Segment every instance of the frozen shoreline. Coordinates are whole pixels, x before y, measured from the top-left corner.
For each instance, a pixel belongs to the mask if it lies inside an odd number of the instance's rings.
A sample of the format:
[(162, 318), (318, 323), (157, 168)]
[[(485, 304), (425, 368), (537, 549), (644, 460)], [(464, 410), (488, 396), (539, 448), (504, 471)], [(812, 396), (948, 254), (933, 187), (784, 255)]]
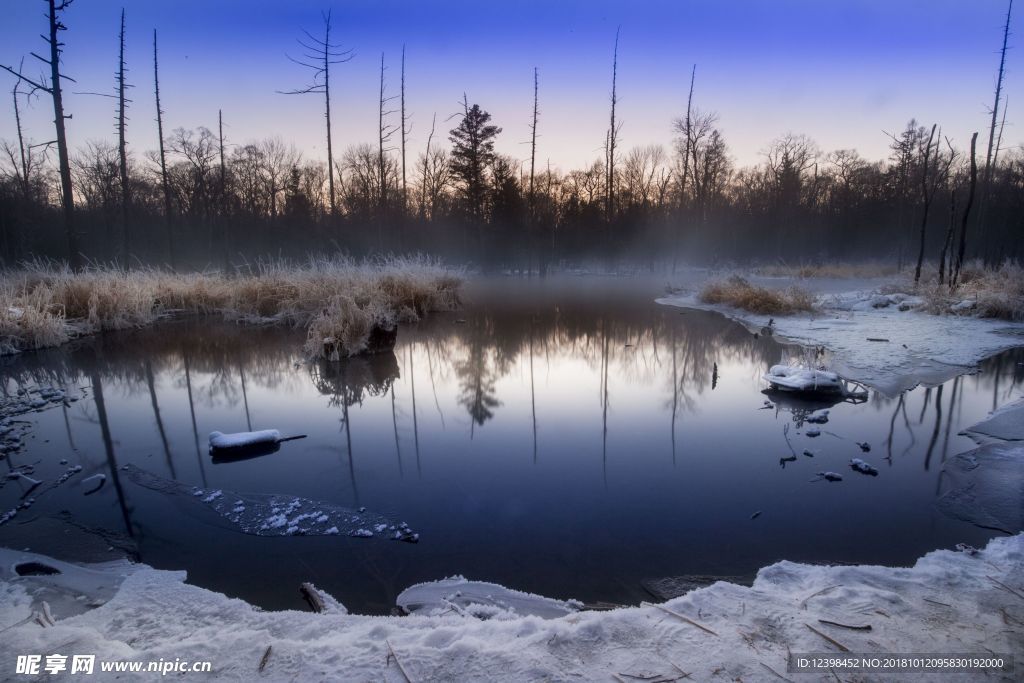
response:
[[(1010, 592), (1024, 587), (1024, 536), (997, 538), (978, 554), (940, 550), (928, 553), (909, 569), (868, 566), (812, 566), (783, 561), (762, 569), (751, 588), (720, 582), (664, 603), (602, 612), (581, 612), (551, 619), (495, 611), (485, 621), (453, 611), (443, 616), (374, 617), (343, 614), (341, 609), (318, 614), (293, 611), (265, 612), (242, 601), (184, 583), (185, 573), (119, 564), (99, 569), (121, 585), (106, 604), (76, 616), (62, 617), (63, 603), (52, 606), (55, 625), (43, 628), (34, 621), (11, 627), (39, 608), (29, 594), (51, 577), (10, 577), (10, 568), (18, 561), (49, 561), (31, 553), (0, 551), (5, 573), (0, 585), (0, 628), (5, 628), (0, 671), (14, 672), (16, 654), (96, 654), (97, 661), (174, 659), (213, 662), (213, 671), (203, 679), (245, 681), (263, 677), (269, 680), (406, 680), (389, 651), (393, 651), (412, 680), (616, 680), (614, 675), (681, 677), (680, 668), (698, 680), (773, 680), (786, 673), (788, 652), (839, 653), (821, 633), (855, 653), (975, 653), (1020, 654), (1024, 649), (1024, 601)], [(787, 674), (792, 680), (835, 681), (832, 674)], [(892, 681), (892, 675), (849, 675), (840, 680)], [(915, 675), (914, 680), (949, 680), (947, 675)], [(273, 648), (263, 673), (257, 671), (268, 645)], [(825, 622), (871, 627), (871, 631), (842, 628)], [(1012, 674), (999, 674), (988, 680), (1012, 680)]]
[[(1023, 401), (1004, 408), (967, 431), (983, 446), (949, 461), (951, 484), (943, 511), (971, 523), (991, 523), (1017, 534), (994, 539), (980, 553), (935, 550), (908, 567), (806, 565), (784, 561), (762, 568), (750, 588), (721, 581), (661, 604), (602, 611), (579, 611), (579, 603), (529, 595), (495, 585), (451, 579), (408, 587), (397, 600), (414, 614), (403, 617), (355, 616), (325, 593), (326, 613), (262, 610), (246, 602), (186, 583), (186, 572), (157, 570), (142, 564), (73, 565), (28, 552), (0, 549), (0, 678), (13, 675), (17, 654), (95, 654), (98, 661), (211, 661), (213, 673), (188, 676), (208, 680), (532, 681), (537, 680), (653, 681), (698, 680), (889, 681), (895, 674), (787, 673), (788, 653), (841, 653), (837, 643), (855, 653), (1005, 654), (1020, 657), (1024, 643), (1024, 535), (1012, 504), (1021, 487), (1005, 477), (1007, 466), (1020, 478), (1024, 463)], [(833, 317), (813, 321), (854, 319), (854, 323), (833, 323), (836, 357), (842, 364), (880, 362), (875, 382), (853, 376), (876, 387), (901, 387), (905, 370), (922, 370), (914, 382), (946, 372), (960, 373), (979, 359), (976, 349), (951, 348), (948, 339), (931, 340), (918, 329), (921, 318), (962, 322), (991, 348), (1004, 337), (990, 326), (1024, 326), (896, 311), (834, 309)], [(896, 345), (897, 335), (917, 334), (921, 345), (897, 359), (857, 356), (854, 342), (870, 335), (862, 324), (886, 331), (891, 343), (861, 342), (872, 353)], [(60, 570), (61, 574), (20, 576), (13, 568), (28, 561)], [(776, 317), (777, 335), (799, 340), (800, 326)], [(998, 505), (976, 505), (981, 484), (1005, 495), (987, 498)], [(912, 674), (914, 681), (949, 681), (950, 674)], [(767, 322), (751, 315), (743, 321), (754, 332)], [(40, 675), (38, 680), (78, 680), (78, 675)], [(988, 675), (987, 680), (1015, 680), (1014, 673)], [(160, 674), (139, 674), (129, 680), (162, 680)], [(658, 301), (686, 307), (682, 296)], [(833, 301), (863, 302), (860, 294)]]
[[(702, 303), (694, 291), (655, 299), (658, 304), (717, 312), (742, 324), (753, 333), (758, 333), (773, 320), (774, 335), (781, 340), (812, 348), (825, 347), (831, 354), (829, 368), (848, 379), (861, 382), (887, 395), (893, 395), (921, 384), (935, 385), (972, 370), (978, 362), (1001, 351), (1024, 345), (1024, 324), (958, 315), (936, 315), (914, 310), (900, 310), (900, 296), (879, 295), (876, 289), (890, 281), (881, 279), (846, 282), (827, 279), (750, 278), (751, 282), (774, 289), (797, 284), (818, 296), (819, 311), (812, 315), (772, 316), (755, 314), (727, 306)], [(882, 307), (875, 307), (883, 299), (891, 300)]]

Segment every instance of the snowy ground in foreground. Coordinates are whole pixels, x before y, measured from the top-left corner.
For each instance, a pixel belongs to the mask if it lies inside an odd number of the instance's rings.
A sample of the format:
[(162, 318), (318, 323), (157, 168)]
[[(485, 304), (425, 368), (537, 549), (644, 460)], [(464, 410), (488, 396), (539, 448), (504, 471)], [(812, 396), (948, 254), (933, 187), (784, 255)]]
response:
[[(487, 621), (453, 612), (443, 616), (371, 617), (333, 613), (263, 612), (242, 601), (184, 583), (185, 573), (116, 566), (107, 569), (112, 575), (125, 574), (119, 589), (106, 604), (76, 616), (62, 618), (58, 605), (52, 609), (55, 625), (44, 628), (32, 622), (6, 629), (0, 655), (0, 672), (13, 673), (16, 654), (95, 653), (98, 660), (211, 660), (214, 680), (231, 680), (407, 680), (388, 650), (392, 650), (412, 681), (514, 680), (630, 680), (681, 677), (680, 669), (692, 675), (691, 680), (778, 680), (773, 671), (786, 676), (787, 652), (838, 653), (838, 648), (820, 633), (856, 653), (1024, 653), (1024, 600), (1010, 591), (1024, 591), (1024, 535), (995, 539), (978, 555), (942, 550), (927, 554), (910, 569), (863, 566), (813, 566), (783, 562), (762, 569), (751, 588), (721, 582), (662, 604), (602, 612), (581, 612), (553, 619), (497, 612)], [(30, 594), (49, 577), (10, 578), (10, 568), (18, 559), (39, 560), (41, 556), (2, 550), (5, 577), (0, 586), (0, 628), (19, 622), (39, 607)], [(893, 675), (843, 674), (839, 680), (893, 680)], [(798, 680), (837, 680), (829, 674), (787, 674)], [(262, 675), (257, 669), (268, 645), (273, 648)], [(915, 675), (913, 680), (950, 680), (947, 675)], [(822, 621), (868, 627), (872, 630), (849, 630)], [(985, 680), (1012, 680), (1012, 674), (989, 676)]]
[[(1000, 351), (1024, 344), (1024, 324), (954, 315), (934, 315), (913, 310), (901, 311), (897, 295), (884, 307), (875, 309), (874, 304), (882, 303), (876, 289), (890, 280), (859, 280), (764, 278), (750, 277), (751, 283), (780, 289), (795, 284), (818, 295), (820, 311), (813, 315), (776, 316), (758, 315), (730, 307), (701, 303), (694, 291), (657, 299), (658, 303), (680, 307), (717, 311), (740, 322), (757, 333), (773, 318), (776, 337), (810, 347), (823, 346), (831, 352), (830, 368), (847, 378), (864, 383), (888, 395), (922, 384), (938, 384), (968, 370), (979, 361)], [(868, 341), (869, 337), (888, 341)]]

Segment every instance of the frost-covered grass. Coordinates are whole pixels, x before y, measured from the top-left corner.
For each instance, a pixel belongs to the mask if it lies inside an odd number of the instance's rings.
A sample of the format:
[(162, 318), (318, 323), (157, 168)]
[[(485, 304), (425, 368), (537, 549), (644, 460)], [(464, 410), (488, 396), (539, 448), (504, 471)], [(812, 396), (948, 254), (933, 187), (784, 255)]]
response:
[(809, 312), (814, 310), (814, 296), (803, 288), (792, 286), (784, 290), (776, 290), (754, 285), (738, 275), (727, 279), (706, 283), (699, 295), (700, 301), (709, 304), (726, 305), (754, 313), (768, 315), (787, 315), (800, 312)]
[(360, 264), (348, 258), (317, 258), (301, 264), (274, 262), (255, 264), (247, 273), (228, 276), (220, 273), (177, 273), (155, 268), (126, 270), (109, 267), (93, 267), (76, 273), (61, 265), (37, 262), (0, 274), (0, 355), (56, 346), (80, 335), (149, 325), (162, 318), (177, 314), (218, 314), (238, 322), (283, 324), (308, 328), (311, 342), (306, 345), (312, 355), (323, 354), (324, 340), (330, 337), (345, 354), (362, 352), (374, 324), (393, 329), (396, 323), (416, 320), (429, 312), (456, 308), (462, 279), (459, 272), (422, 257), (394, 258)]
[(924, 302), (922, 309), (933, 314), (953, 314), (1024, 322), (1024, 267), (1015, 262), (1007, 261), (997, 268), (987, 267), (979, 261), (973, 261), (964, 265), (957, 286), (951, 290), (948, 284), (939, 284), (935, 265), (928, 265), (923, 269), (921, 282), (916, 286), (906, 281), (892, 283), (881, 288), (883, 292), (911, 292), (922, 298)]
[(791, 264), (783, 262), (753, 268), (752, 272), (758, 275), (769, 277), (817, 278), (834, 278), (839, 279), (885, 277), (897, 274), (898, 270), (895, 264), (891, 262), (875, 261), (856, 263), (809, 263)]

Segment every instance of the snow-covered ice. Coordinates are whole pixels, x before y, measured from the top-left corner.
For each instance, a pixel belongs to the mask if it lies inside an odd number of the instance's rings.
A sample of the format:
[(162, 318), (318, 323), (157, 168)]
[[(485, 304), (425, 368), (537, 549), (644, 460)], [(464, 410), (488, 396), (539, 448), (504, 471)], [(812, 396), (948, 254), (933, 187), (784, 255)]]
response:
[[(857, 283), (862, 288), (855, 291), (839, 291), (835, 280), (807, 279), (797, 283), (818, 296), (819, 313), (787, 316), (758, 315), (727, 306), (704, 304), (695, 293), (678, 294), (657, 299), (660, 304), (716, 311), (738, 321), (756, 334), (774, 317), (774, 337), (809, 347), (825, 346), (832, 355), (828, 366), (842, 377), (863, 383), (890, 396), (923, 383), (930, 385), (938, 384), (971, 369), (980, 361), (1000, 351), (1024, 344), (1024, 324), (958, 315), (933, 315), (915, 309), (920, 300), (902, 294), (883, 295), (876, 290), (887, 282), (880, 280), (868, 280)], [(791, 279), (750, 278), (759, 284), (781, 288), (797, 282)], [(839, 287), (850, 287), (851, 283), (840, 283)]]
[(1024, 529), (1024, 445), (1019, 442), (993, 442), (966, 453), (954, 456), (945, 463), (943, 469), (943, 493), (936, 504), (939, 510), (951, 517), (972, 523), (983, 528), (998, 530), (1007, 533), (1015, 533)]
[[(571, 680), (592, 681), (676, 679), (686, 673), (695, 681), (727, 680), (770, 681), (782, 676), (801, 681), (835, 681), (833, 674), (786, 674), (789, 652), (839, 652), (834, 642), (856, 653), (1018, 653), (1024, 651), (1024, 602), (1005, 589), (1020, 590), (1024, 582), (1024, 535), (994, 539), (976, 555), (950, 550), (931, 551), (910, 568), (806, 565), (785, 561), (761, 569), (750, 588), (720, 581), (663, 603), (605, 611), (582, 611), (554, 618), (514, 615), (496, 606), (475, 618), (454, 609), (433, 616), (383, 617), (291, 611), (262, 611), (245, 602), (186, 583), (185, 572), (160, 571), (139, 564), (132, 570), (89, 567), (120, 586), (101, 606), (70, 617), (54, 609), (55, 626), (43, 628), (29, 620), (47, 576), (0, 575), (0, 626), (5, 627), (0, 670), (14, 671), (16, 654), (92, 653), (100, 660), (209, 660), (214, 670), (204, 680), (346, 680), (423, 681), (500, 680), (504, 681)], [(27, 553), (4, 551), (1, 562), (6, 568), (21, 560), (52, 562)], [(892, 674), (841, 675), (841, 680), (889, 681)], [(949, 681), (949, 674), (917, 674), (914, 681)], [(823, 622), (872, 626), (870, 631), (852, 631)], [(255, 673), (268, 645), (273, 649), (262, 674)], [(985, 680), (1015, 681), (1013, 673), (989, 675)]]
[[(365, 528), (367, 524), (395, 528), (395, 522), (382, 515), (366, 511), (357, 516), (352, 509), (327, 502), (280, 494), (242, 493), (219, 489), (213, 490), (184, 484), (157, 476), (133, 465), (126, 465), (121, 468), (131, 483), (189, 502), (194, 501), (202, 504), (245, 533), (262, 536), (303, 535), (331, 535), (340, 534), (358, 537), (373, 537), (374, 533)], [(402, 522), (395, 534), (385, 538), (417, 543), (418, 535)]]

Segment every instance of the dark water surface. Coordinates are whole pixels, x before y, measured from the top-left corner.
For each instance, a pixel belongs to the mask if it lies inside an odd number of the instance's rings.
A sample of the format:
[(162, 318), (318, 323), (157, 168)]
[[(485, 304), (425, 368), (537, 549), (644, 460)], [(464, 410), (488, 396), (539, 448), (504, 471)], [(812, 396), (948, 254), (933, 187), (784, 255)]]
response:
[[(333, 365), (302, 362), (302, 331), (234, 326), (215, 320), (187, 320), (85, 340), (64, 348), (4, 360), (0, 373), (7, 391), (38, 383), (80, 388), (84, 400), (24, 416), (35, 424), (26, 448), (0, 465), (35, 464), (35, 478), (53, 480), (73, 464), (84, 469), (0, 529), (0, 542), (73, 557), (75, 548), (30, 531), (65, 511), (64, 522), (132, 537), (141, 560), (159, 568), (187, 570), (189, 581), (270, 608), (302, 608), (298, 583), (311, 580), (357, 612), (388, 613), (399, 591), (411, 583), (459, 574), (555, 597), (633, 603), (648, 598), (642, 580), (685, 574), (746, 575), (775, 560), (907, 564), (925, 552), (964, 541), (978, 546), (994, 533), (946, 517), (933, 507), (943, 488), (942, 461), (974, 446), (960, 431), (1021, 392), (1024, 355), (1019, 349), (986, 361), (980, 372), (891, 399), (873, 394), (865, 404), (837, 404), (818, 438), (807, 437), (802, 419), (815, 406), (786, 404), (762, 410), (766, 367), (800, 354), (713, 314), (658, 306), (659, 282), (578, 277), (561, 281), (483, 280), (468, 285), (465, 309), (402, 328), (394, 354)], [(191, 498), (138, 487), (118, 469), (126, 463), (190, 486), (244, 493), (287, 494), (380, 513), (407, 522), (421, 535), (419, 544), (335, 536), (261, 537), (243, 534)], [(207, 452), (207, 433), (272, 428), (309, 438), (283, 444), (277, 453), (238, 462), (215, 463)], [(0, 490), (0, 512), (16, 505), (22, 490), (12, 483)], [(880, 470), (877, 478), (850, 471), (851, 457), (862, 457)], [(86, 497), (82, 478), (107, 473), (107, 485)], [(811, 481), (825, 469), (843, 474), (842, 482)], [(797, 457), (793, 462), (783, 433), (786, 424)], [(870, 442), (872, 451), (863, 454), (855, 441)]]

